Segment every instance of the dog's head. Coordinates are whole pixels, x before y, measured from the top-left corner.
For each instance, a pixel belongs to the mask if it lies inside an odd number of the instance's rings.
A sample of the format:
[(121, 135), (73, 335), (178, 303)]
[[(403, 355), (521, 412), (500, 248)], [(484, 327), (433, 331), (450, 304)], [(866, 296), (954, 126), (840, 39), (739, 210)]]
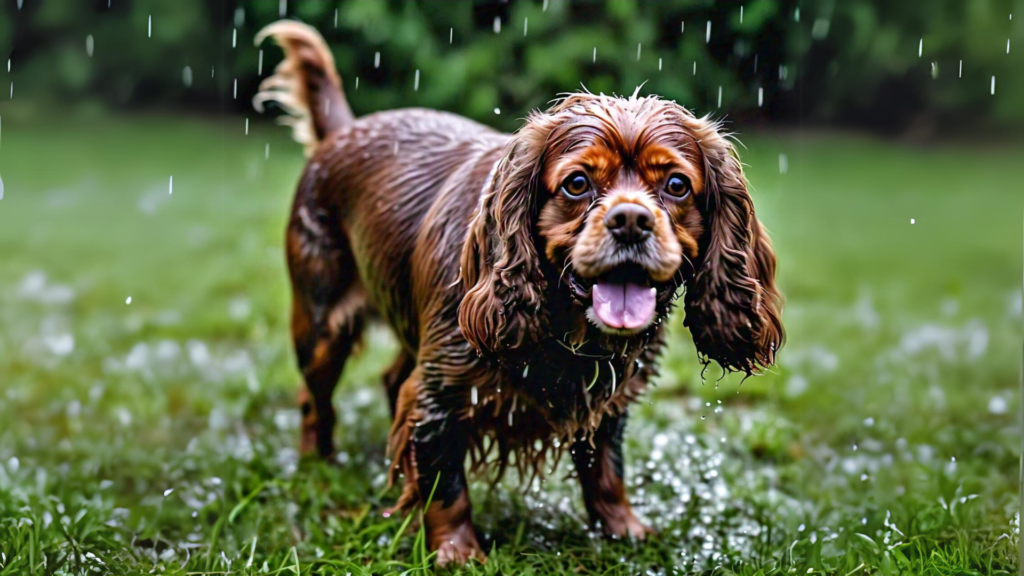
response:
[(781, 297), (774, 284), (775, 258), (768, 238), (756, 217), (739, 160), (716, 123), (697, 117), (677, 104), (652, 97), (619, 98), (583, 93), (569, 96), (544, 113), (533, 113), (507, 146), (472, 223), (462, 257), (462, 276), (468, 290), (458, 313), (462, 333), (480, 352), (498, 354), (522, 352), (547, 337), (559, 291), (570, 296), (604, 339), (640, 339), (668, 314), (683, 285), (686, 320), (699, 353), (728, 369), (752, 373), (771, 365), (784, 336), (780, 319)]

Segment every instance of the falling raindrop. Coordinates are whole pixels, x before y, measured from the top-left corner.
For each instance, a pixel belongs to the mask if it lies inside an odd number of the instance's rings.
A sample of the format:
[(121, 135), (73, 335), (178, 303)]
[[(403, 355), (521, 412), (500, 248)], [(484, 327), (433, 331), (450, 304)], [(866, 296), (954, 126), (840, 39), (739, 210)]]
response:
[(659, 58), (658, 63), (658, 70), (661, 71), (662, 69), (662, 58)]
[(786, 174), (788, 171), (788, 159), (786, 154), (780, 152), (779, 159), (779, 170), (780, 174)]
[(500, 16), (496, 16), (494, 19), (493, 24), (493, 30), (495, 34), (496, 34), (500, 33), (501, 29), (501, 21)]
[(707, 45), (710, 41), (711, 30), (712, 24), (710, 20), (707, 21), (706, 32), (706, 43)]
[(994, 75), (991, 77), (990, 90), (991, 95), (994, 95), (996, 90), (996, 78)]
[(478, 390), (476, 386), (471, 387), (471, 401), (472, 405), (477, 405), (478, 403)]
[(211, 65), (211, 78), (214, 78), (215, 74), (215, 67)]
[(375, 53), (374, 60), (374, 67), (375, 69), (379, 68), (380, 62), (380, 53), (379, 51)]
[(523, 36), (525, 37), (527, 36), (528, 28), (528, 17), (524, 17)]
[(741, 25), (743, 23), (744, 13), (744, 8), (742, 5), (740, 8), (740, 15), (739, 20)]
[(932, 61), (931, 66), (931, 75), (934, 80), (938, 77), (938, 69), (937, 62)]
[(800, 22), (800, 10), (798, 6), (795, 10), (794, 15), (794, 21), (796, 22)]
[(1006, 53), (1009, 54), (1010, 52), (1010, 40), (1008, 37), (1006, 45)]
[(334, 28), (338, 28), (339, 16), (339, 10), (337, 7), (334, 12), (334, 18), (333, 22)]
[(922, 57), (923, 51), (923, 39), (922, 37), (919, 41), (919, 49), (918, 54), (919, 58)]
[(685, 32), (685, 21), (681, 21), (681, 34), (684, 34)]
[(237, 28), (235, 28), (234, 30), (233, 28), (232, 43), (232, 48), (235, 49), (237, 45)]
[(237, 99), (237, 78), (235, 78), (233, 84), (233, 99)]
[(92, 58), (94, 51), (94, 39), (91, 34), (86, 37), (86, 51), (88, 56)]
[(4, 186), (3, 181), (1, 176), (0, 179), (0, 200), (2, 200), (4, 196)]
[(693, 63), (693, 76), (696, 76), (697, 67), (697, 63), (695, 60)]
[(593, 48), (592, 63), (596, 63), (596, 54), (597, 50), (596, 46)]
[(260, 76), (262, 75), (263, 59), (263, 50), (261, 49), (258, 53), (258, 75)]
[(722, 102), (722, 88), (721, 84), (718, 88), (718, 92), (717, 105), (718, 108), (721, 108)]
[(548, 7), (548, 0), (543, 0), (542, 9), (543, 12), (547, 12), (546, 11)]
[(759, 87), (758, 92), (758, 108), (762, 107), (763, 103), (763, 87)]
[(416, 68), (414, 76), (414, 91), (418, 91), (419, 87), (420, 77), (420, 70)]
[(266, 143), (265, 148), (265, 160), (268, 160), (269, 158), (270, 144), (268, 143)]
[(132, 302), (132, 297), (130, 296), (129, 295), (126, 299), (126, 305), (130, 305)]
[(962, 58), (959, 62), (959, 73), (958, 77), (961, 78), (962, 78), (962, 73), (963, 63)]
[(169, 195), (173, 194), (173, 176), (172, 174), (169, 178)]
[(245, 122), (245, 135), (247, 136), (249, 132), (249, 119), (250, 118), (246, 117)]
[(182, 69), (182, 80), (185, 87), (191, 87), (193, 80), (193, 74), (191, 68), (187, 66)]
[(153, 16), (149, 15), (148, 20), (148, 26), (147, 37), (151, 38), (152, 32), (152, 17)]
[(355, 78), (355, 90), (358, 90), (359, 88), (359, 78), (357, 75)]
[(234, 18), (234, 24), (236, 28), (243, 26), (245, 21), (245, 13), (244, 8), (240, 7), (235, 9)]
[(641, 47), (642, 47), (640, 43), (638, 43), (637, 51), (637, 55), (636, 57), (637, 61), (639, 61), (641, 56)]
[(494, 110), (494, 114), (499, 115), (500, 113), (500, 108), (495, 108)]
[(279, 17), (284, 18), (287, 12), (287, 0), (280, 0), (279, 3)]
[(453, 28), (450, 28), (449, 40), (450, 46), (453, 42)]

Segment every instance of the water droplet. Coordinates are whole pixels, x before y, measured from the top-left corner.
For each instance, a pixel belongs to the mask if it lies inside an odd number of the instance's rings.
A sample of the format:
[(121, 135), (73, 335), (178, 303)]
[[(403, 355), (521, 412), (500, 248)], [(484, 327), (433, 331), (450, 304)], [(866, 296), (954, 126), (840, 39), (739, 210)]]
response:
[[(991, 398), (988, 405), (988, 409), (991, 414), (999, 415), (1007, 413), (1007, 401), (1001, 396), (998, 395)], [(0, 191), (2, 191), (1, 187)]]
[(758, 90), (758, 106), (759, 108), (763, 106), (763, 87), (759, 87)]
[(375, 52), (374, 59), (374, 67), (375, 69), (379, 68), (380, 64), (380, 52), (378, 51), (379, 52)]
[(163, 492), (163, 495), (165, 498), (169, 496), (174, 490), (173, 488), (169, 488)]
[(91, 34), (86, 37), (86, 51), (88, 56), (92, 58), (94, 51), (94, 39)]
[(911, 218), (910, 221), (911, 225), (914, 225), (916, 223), (916, 219), (915, 218)]
[(130, 296), (129, 295), (126, 299), (126, 305), (130, 305), (132, 302), (132, 297)]
[(919, 41), (919, 49), (918, 54), (919, 58), (922, 57), (923, 51), (923, 39), (922, 37)]
[(258, 54), (258, 75), (260, 76), (262, 75), (263, 59), (263, 50), (261, 49)]
[(169, 195), (173, 194), (173, 176), (172, 174), (169, 178)]
[(994, 95), (996, 90), (996, 77), (993, 75), (991, 79), (990, 91), (991, 95)]
[(706, 44), (709, 44), (710, 40), (711, 30), (712, 24), (710, 20), (707, 21), (706, 30)]
[(416, 68), (414, 78), (414, 91), (418, 91), (420, 78), (420, 70)]
[(152, 17), (150, 14), (148, 18), (148, 22), (147, 37), (151, 38), (152, 34)]
[(527, 36), (528, 28), (528, 18), (524, 16), (523, 36), (525, 37)]
[(192, 70), (189, 66), (185, 66), (182, 71), (182, 80), (183, 84), (186, 88), (191, 87), (193, 80), (193, 75)]
[(500, 108), (495, 108), (494, 110), (494, 114), (499, 115), (500, 113)]
[(494, 19), (493, 24), (493, 32), (496, 34), (500, 33), (501, 29), (501, 21), (500, 16), (496, 16)]
[(232, 48), (235, 49), (237, 45), (237, 28), (235, 28), (234, 30), (233, 28), (232, 43)]

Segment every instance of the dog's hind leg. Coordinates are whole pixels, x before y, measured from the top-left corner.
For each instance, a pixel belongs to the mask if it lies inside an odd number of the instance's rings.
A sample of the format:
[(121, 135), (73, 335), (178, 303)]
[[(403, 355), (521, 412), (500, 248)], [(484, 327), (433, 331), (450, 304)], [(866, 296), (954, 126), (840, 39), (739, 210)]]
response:
[(310, 453), (315, 448), (322, 457), (330, 456), (334, 450), (332, 434), (336, 418), (331, 398), (346, 361), (363, 329), (367, 310), (366, 295), (357, 273), (354, 261), (347, 239), (339, 233), (333, 234), (317, 223), (304, 206), (295, 210), (287, 233), (287, 254), (293, 292), (292, 319), (292, 334), (299, 367), (307, 386), (299, 392), (299, 405), (302, 412), (302, 432), (300, 447), (301, 453)]

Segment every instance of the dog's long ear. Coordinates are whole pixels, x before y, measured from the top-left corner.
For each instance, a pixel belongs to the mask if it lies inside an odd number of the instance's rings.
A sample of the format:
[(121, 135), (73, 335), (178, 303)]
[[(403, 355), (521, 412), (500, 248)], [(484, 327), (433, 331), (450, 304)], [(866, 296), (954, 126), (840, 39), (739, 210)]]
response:
[(703, 196), (696, 201), (704, 217), (705, 229), (699, 243), (699, 254), (686, 278), (685, 319), (698, 351), (704, 358), (716, 361), (726, 370), (756, 373), (774, 364), (776, 353), (783, 343), (785, 336), (781, 320), (782, 297), (775, 285), (776, 258), (767, 234), (756, 217), (740, 162), (731, 143), (719, 133), (717, 124), (704, 119), (692, 119), (694, 132), (704, 157), (705, 184)]
[(534, 232), (537, 210), (539, 181), (549, 134), (556, 123), (552, 115), (534, 113), (507, 146), (493, 174), (469, 229), (461, 260), (461, 276), (467, 292), (459, 308), (459, 323), (463, 336), (482, 354), (501, 352), (504, 360), (511, 360), (540, 340), (547, 326), (547, 312), (544, 305), (546, 285), (535, 243)]

